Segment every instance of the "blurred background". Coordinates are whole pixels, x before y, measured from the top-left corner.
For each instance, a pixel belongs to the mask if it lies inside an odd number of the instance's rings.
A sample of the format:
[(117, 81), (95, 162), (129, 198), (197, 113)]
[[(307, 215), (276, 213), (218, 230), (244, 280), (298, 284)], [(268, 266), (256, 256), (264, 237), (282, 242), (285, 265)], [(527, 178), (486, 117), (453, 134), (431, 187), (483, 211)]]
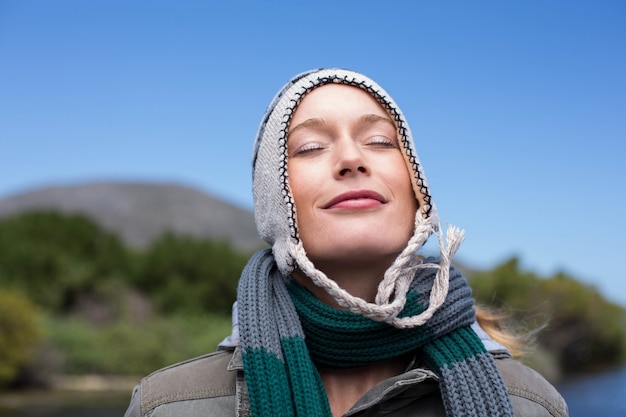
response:
[(626, 244), (625, 164), (622, 159), (626, 137), (626, 5), (622, 0), (497, 2), (488, 0), (435, 2), (417, 1), (242, 1), (0, 0), (0, 332), (0, 415), (120, 416), (139, 377), (159, 367), (211, 351), (230, 331), (230, 312), (238, 276), (250, 253), (264, 245), (257, 237), (252, 214), (251, 167), (252, 142), (265, 109), (281, 85), (298, 72), (320, 67), (342, 67), (364, 72), (382, 85), (406, 113), (442, 221), (466, 228), (466, 240), (456, 255), (480, 303), (500, 309), (524, 332), (544, 326), (525, 361), (553, 382), (563, 393), (574, 416), (624, 414), (626, 387), (626, 281), (621, 262)]

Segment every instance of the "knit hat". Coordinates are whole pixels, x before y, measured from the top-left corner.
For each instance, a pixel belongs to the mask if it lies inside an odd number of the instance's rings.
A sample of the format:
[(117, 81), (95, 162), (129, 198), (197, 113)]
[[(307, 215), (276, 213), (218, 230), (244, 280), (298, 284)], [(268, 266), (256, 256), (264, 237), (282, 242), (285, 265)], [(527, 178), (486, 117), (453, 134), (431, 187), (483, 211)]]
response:
[[(463, 239), (463, 231), (451, 226), (444, 244), (436, 209), (433, 203), (423, 170), (418, 158), (411, 132), (403, 114), (393, 99), (376, 82), (359, 73), (342, 69), (320, 69), (302, 73), (294, 77), (279, 91), (270, 104), (260, 125), (255, 142), (253, 160), (253, 189), (256, 225), (261, 238), (272, 246), (273, 254), (280, 272), (289, 276), (297, 267), (312, 280), (314, 284), (326, 290), (338, 304), (354, 312), (378, 321), (383, 321), (398, 327), (412, 327), (424, 324), (443, 302), (448, 290), (448, 277), (451, 258)], [(375, 301), (371, 303), (350, 294), (314, 266), (307, 256), (299, 236), (295, 204), (289, 183), (287, 165), (287, 145), (289, 126), (295, 110), (305, 96), (315, 88), (332, 83), (357, 87), (367, 92), (386, 110), (396, 124), (400, 146), (409, 172), (418, 207), (415, 216), (414, 232), (405, 249), (401, 252), (382, 278)], [(421, 262), (415, 255), (433, 233), (438, 234), (441, 262), (437, 265), (428, 265), (439, 269), (431, 293), (430, 303), (427, 310), (416, 316), (399, 318), (398, 315), (404, 307), (409, 286)]]

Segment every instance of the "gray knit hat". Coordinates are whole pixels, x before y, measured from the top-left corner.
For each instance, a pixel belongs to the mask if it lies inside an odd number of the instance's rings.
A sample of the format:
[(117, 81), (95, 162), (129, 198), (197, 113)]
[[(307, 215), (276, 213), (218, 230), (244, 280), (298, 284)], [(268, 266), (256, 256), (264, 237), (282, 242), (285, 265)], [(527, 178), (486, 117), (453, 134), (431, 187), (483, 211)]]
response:
[[(463, 238), (463, 232), (451, 227), (448, 232), (448, 246), (444, 245), (439, 230), (439, 221), (420, 162), (417, 155), (409, 127), (401, 111), (389, 94), (370, 78), (356, 72), (340, 69), (320, 69), (302, 73), (291, 79), (278, 93), (270, 104), (260, 125), (254, 146), (253, 165), (253, 189), (256, 225), (261, 238), (271, 245), (278, 268), (285, 275), (291, 274), (297, 266), (319, 286), (325, 289), (340, 305), (377, 320), (386, 321), (401, 327), (420, 325), (431, 316), (445, 298), (450, 258)], [(375, 303), (368, 303), (349, 294), (314, 266), (306, 255), (298, 234), (295, 205), (289, 185), (287, 167), (287, 135), (292, 116), (305, 95), (316, 88), (331, 83), (358, 87), (374, 97), (389, 114), (396, 124), (399, 141), (418, 203), (414, 233), (406, 247), (386, 273), (380, 284)], [(439, 233), (442, 261), (439, 268), (441, 277), (435, 283), (433, 290), (436, 300), (431, 299), (432, 312), (425, 311), (417, 322), (395, 317), (403, 308), (408, 287), (420, 262), (416, 260), (415, 253), (427, 240), (432, 233)]]

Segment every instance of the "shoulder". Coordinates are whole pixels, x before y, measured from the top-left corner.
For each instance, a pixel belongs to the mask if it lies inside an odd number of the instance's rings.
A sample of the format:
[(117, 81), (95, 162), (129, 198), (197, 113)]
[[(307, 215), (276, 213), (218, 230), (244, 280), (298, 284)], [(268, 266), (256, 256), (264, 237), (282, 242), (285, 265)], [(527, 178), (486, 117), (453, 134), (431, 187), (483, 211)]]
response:
[(214, 397), (235, 394), (235, 373), (229, 368), (233, 355), (232, 351), (219, 351), (164, 368), (153, 373), (142, 380), (141, 385), (143, 397), (143, 403), (149, 407), (154, 407), (165, 401), (186, 399), (206, 397)]
[(563, 417), (568, 416), (568, 410), (565, 401), (555, 388), (540, 374), (506, 355), (500, 356), (495, 354), (495, 362), (506, 385), (516, 416), (546, 416)]
[(236, 391), (236, 372), (238, 368), (234, 351), (219, 351), (179, 363), (159, 370), (142, 379), (140, 383), (135, 390), (127, 416), (169, 416), (180, 415), (181, 411), (196, 408), (226, 407), (234, 409), (234, 399)]

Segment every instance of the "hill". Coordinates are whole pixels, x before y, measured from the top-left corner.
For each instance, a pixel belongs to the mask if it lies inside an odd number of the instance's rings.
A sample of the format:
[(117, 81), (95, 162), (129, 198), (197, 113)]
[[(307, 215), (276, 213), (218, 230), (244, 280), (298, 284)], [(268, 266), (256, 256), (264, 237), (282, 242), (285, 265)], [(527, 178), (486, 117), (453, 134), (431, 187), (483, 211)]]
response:
[(202, 238), (208, 238), (228, 241), (237, 249), (250, 251), (265, 245), (258, 236), (252, 212), (223, 201), (197, 189), (176, 184), (129, 182), (96, 182), (73, 185), (48, 187), (37, 189), (0, 199), (0, 218), (26, 211), (49, 209), (67, 213), (82, 214), (89, 217), (105, 229), (116, 234), (131, 247), (142, 248), (164, 233), (169, 232)]

